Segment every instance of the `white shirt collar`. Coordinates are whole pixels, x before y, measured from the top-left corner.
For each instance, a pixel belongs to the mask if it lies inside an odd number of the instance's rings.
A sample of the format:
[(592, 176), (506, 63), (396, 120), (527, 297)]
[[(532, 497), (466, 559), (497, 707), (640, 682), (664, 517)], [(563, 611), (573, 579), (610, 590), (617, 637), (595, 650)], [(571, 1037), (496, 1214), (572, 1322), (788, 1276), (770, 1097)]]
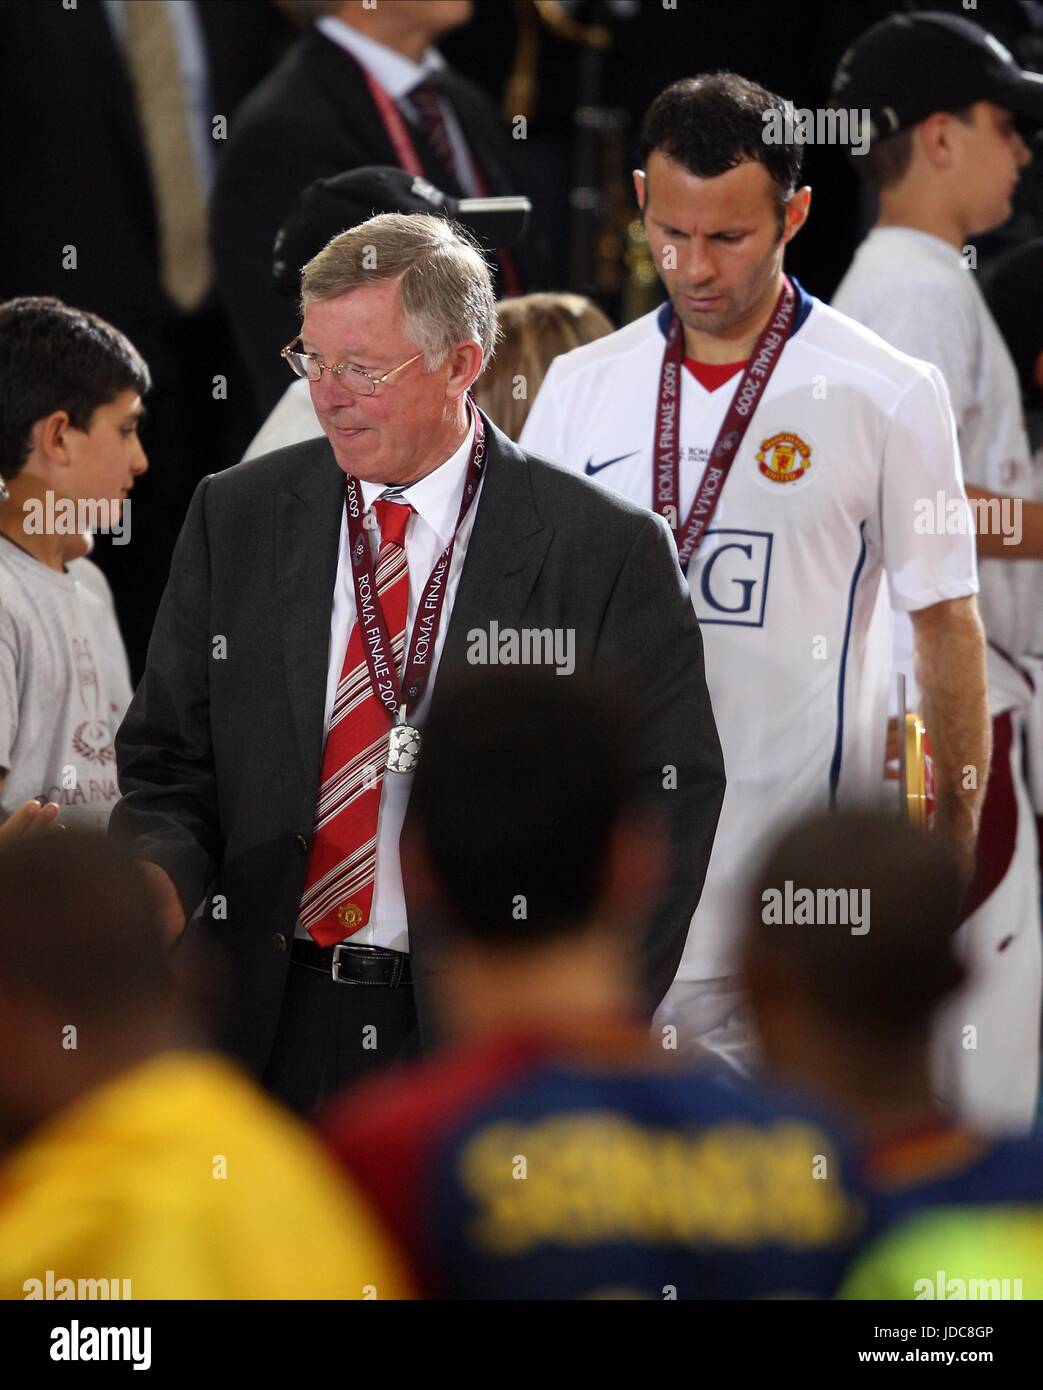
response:
[(329, 39), (350, 53), (363, 68), (371, 74), (395, 101), (402, 99), (421, 81), (444, 68), (446, 62), (436, 48), (428, 47), (418, 64), (334, 16), (326, 15), (316, 20), (316, 27)]
[(873, 227), (869, 235), (874, 241), (904, 242), (924, 253), (952, 264), (962, 265), (963, 260), (961, 251), (945, 240), (933, 234), (915, 228), (903, 226)]
[[(463, 495), (468, 462), (474, 437), (475, 425), (472, 418), (466, 437), (457, 450), (446, 461), (419, 480), (403, 490), (401, 500), (409, 503), (417, 514), (437, 535), (445, 548), (452, 538), (456, 524)], [(362, 481), (361, 485), (365, 507), (368, 511), (374, 502), (386, 489), (386, 484)]]

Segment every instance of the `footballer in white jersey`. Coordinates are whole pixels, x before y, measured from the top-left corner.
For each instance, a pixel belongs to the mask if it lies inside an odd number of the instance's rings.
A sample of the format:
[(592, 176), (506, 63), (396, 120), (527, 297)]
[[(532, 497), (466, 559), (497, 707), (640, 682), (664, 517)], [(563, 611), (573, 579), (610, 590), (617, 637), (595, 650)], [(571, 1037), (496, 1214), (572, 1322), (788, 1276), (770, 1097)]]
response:
[[(916, 499), (942, 494), (965, 501), (952, 415), (944, 382), (937, 369), (894, 350), (874, 334), (809, 296), (793, 281), (799, 299), (795, 325), (735, 459), (707, 533), (688, 568), (688, 583), (704, 639), (706, 674), (725, 757), (728, 786), (708, 875), (677, 979), (706, 981), (732, 975), (749, 871), (785, 821), (835, 802), (851, 803), (881, 796), (890, 662), (890, 607), (908, 612), (977, 592), (973, 535), (918, 535), (913, 524)], [(652, 507), (652, 448), (659, 377), (671, 309), (669, 304), (615, 333), (554, 360), (522, 434), (521, 447), (574, 469), (644, 505)], [(689, 369), (682, 375), (680, 510), (687, 513), (739, 376), (709, 392)]]

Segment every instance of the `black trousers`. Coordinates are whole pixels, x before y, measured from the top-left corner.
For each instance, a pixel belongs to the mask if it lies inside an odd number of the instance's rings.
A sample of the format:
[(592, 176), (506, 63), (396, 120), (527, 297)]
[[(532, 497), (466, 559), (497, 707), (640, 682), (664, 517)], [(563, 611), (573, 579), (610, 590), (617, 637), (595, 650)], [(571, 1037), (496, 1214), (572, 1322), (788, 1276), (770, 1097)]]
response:
[(419, 1034), (412, 986), (404, 983), (395, 987), (335, 982), (329, 972), (291, 961), (284, 1001), (272, 1053), (262, 1080), (265, 1088), (295, 1112), (307, 1115), (346, 1085), (397, 1061), (419, 1055)]

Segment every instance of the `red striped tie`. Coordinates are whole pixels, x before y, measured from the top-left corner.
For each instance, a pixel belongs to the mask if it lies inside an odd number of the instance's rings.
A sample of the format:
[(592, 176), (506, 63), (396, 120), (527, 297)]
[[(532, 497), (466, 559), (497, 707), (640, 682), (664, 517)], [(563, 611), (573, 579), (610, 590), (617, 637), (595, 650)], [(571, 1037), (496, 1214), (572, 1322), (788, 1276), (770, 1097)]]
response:
[[(369, 920), (374, 890), (377, 824), (390, 725), (388, 710), (373, 691), (364, 652), (361, 627), (356, 618), (347, 646), (324, 749), (314, 834), (300, 910), (300, 922), (319, 945), (331, 945), (360, 930)], [(404, 546), (406, 526), (413, 509), (406, 503), (378, 498), (373, 505), (382, 538), (375, 571), (376, 585), (386, 623), (392, 658), (401, 672), (405, 642), (409, 589), (409, 576)]]

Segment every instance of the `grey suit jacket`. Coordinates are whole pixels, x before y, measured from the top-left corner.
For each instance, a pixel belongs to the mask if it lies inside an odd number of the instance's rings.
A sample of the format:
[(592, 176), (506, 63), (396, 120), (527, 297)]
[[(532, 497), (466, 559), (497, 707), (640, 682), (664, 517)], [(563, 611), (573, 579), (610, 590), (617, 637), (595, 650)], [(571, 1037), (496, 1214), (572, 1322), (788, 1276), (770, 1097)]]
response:
[[(225, 962), (218, 1030), (220, 1043), (260, 1072), (267, 1061), (280, 1011), (313, 823), (321, 760), (331, 610), (343, 516), (343, 475), (325, 438), (297, 444), (203, 479), (194, 496), (179, 539), (151, 640), (145, 673), (115, 740), (122, 800), (114, 807), (111, 830), (133, 839), (136, 852), (167, 870), (190, 917), (205, 898), (208, 906), (185, 931), (185, 949), (210, 946)], [(705, 683), (701, 637), (668, 530), (660, 518), (559, 467), (524, 453), (486, 420), (488, 448), (484, 482), (432, 694), (432, 705), (452, 671), (466, 666), (467, 632), (478, 627), (575, 629), (577, 672), (612, 679), (635, 708), (644, 781), (669, 823), (671, 847), (667, 884), (640, 949), (638, 968), (650, 1008), (663, 996), (675, 973), (704, 879), (724, 792), (722, 753)], [(406, 881), (414, 976), (423, 975), (422, 935)], [(676, 789), (665, 789), (663, 769), (676, 767)], [(420, 987), (417, 1004), (424, 1033), (426, 1002)]]

